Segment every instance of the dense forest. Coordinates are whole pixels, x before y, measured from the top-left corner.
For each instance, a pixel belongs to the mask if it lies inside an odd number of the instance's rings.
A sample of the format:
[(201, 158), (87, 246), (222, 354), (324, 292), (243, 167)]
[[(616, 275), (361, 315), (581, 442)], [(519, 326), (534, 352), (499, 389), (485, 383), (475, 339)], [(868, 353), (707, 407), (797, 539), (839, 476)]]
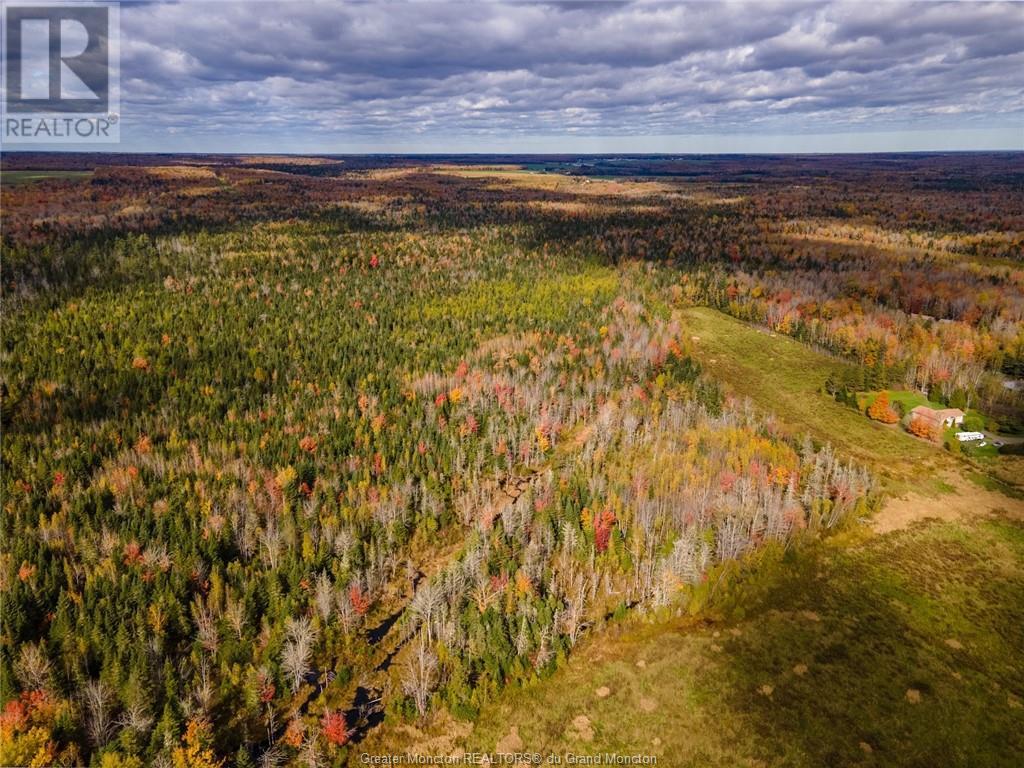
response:
[(961, 408), (1008, 435), (1024, 427), (1024, 263), (1024, 166), (1018, 156), (918, 156), (896, 159), (720, 159), (715, 161), (527, 159), (515, 167), (460, 159), (114, 157), (101, 165), (63, 156), (58, 165), (90, 176), (17, 182), (39, 159), (4, 156), (2, 407), (3, 514), (0, 764), (120, 766), (340, 765), (381, 721), (417, 721), (439, 710), (470, 720), (501, 690), (544, 678), (566, 662), (582, 637), (627, 618), (704, 610), (757, 550), (799, 546), (873, 513), (885, 496), (875, 471), (819, 439), (781, 427), (773, 413), (737, 396), (704, 365), (680, 312), (705, 305), (821, 350), (845, 363), (843, 378), (811, 384), (857, 409), (857, 393), (905, 389), (939, 405)]

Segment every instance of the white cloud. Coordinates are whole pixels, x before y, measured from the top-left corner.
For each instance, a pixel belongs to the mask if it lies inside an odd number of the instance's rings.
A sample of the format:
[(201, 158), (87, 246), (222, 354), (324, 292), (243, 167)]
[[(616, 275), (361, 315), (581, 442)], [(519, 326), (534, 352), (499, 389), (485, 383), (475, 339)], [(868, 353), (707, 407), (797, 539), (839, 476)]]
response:
[(193, 3), (126, 5), (122, 11), (124, 137), (139, 144), (171, 127), (196, 137), (225, 131), (267, 137), (311, 131), (386, 144), (410, 133), (435, 138), (469, 134), (501, 141), (508, 135), (643, 136), (748, 131), (788, 133), (907, 128), (933, 129), (981, 124), (1004, 130), (1024, 120), (1024, 5), (1013, 3), (897, 3), (847, 4), (583, 3), (567, 5), (511, 4)]

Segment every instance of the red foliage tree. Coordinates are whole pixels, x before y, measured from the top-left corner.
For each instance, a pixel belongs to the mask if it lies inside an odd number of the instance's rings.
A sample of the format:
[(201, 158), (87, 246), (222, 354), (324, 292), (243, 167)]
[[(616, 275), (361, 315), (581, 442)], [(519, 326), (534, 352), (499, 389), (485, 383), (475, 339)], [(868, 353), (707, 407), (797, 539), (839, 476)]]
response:
[(259, 699), (261, 703), (268, 704), (273, 701), (276, 692), (276, 688), (273, 682), (264, 676), (261, 675), (259, 683)]
[(364, 616), (368, 612), (371, 605), (371, 601), (368, 595), (362, 591), (358, 584), (353, 583), (349, 589), (349, 599), (353, 608), (359, 616)]
[(611, 531), (616, 521), (614, 513), (610, 509), (605, 509), (602, 513), (594, 516), (594, 524), (595, 546), (599, 553), (606, 551), (610, 542)]
[(324, 735), (328, 742), (337, 746), (342, 746), (348, 742), (350, 734), (347, 726), (347, 722), (344, 714), (340, 712), (332, 712), (328, 711), (323, 716), (321, 720), (321, 727)]

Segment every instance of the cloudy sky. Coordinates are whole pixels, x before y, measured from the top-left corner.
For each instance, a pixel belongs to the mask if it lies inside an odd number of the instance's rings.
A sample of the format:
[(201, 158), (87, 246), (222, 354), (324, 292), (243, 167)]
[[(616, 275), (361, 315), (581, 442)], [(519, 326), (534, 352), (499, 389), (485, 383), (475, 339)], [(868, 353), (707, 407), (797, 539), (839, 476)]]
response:
[(121, 17), (122, 150), (345, 152), (530, 151), (568, 152), (803, 151), (1024, 148), (1024, 3), (652, 3), (642, 2), (496, 3), (345, 3), (278, 0), (274, 2), (122, 4)]

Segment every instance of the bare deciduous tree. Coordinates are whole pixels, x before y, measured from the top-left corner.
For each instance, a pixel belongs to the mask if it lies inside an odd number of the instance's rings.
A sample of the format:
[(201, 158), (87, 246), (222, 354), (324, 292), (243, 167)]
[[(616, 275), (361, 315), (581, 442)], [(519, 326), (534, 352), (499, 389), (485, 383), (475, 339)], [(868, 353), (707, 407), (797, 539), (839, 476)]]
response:
[(112, 712), (113, 698), (109, 688), (102, 682), (98, 680), (89, 680), (82, 687), (80, 694), (85, 716), (85, 726), (87, 735), (91, 743), (96, 747), (104, 746), (112, 737), (115, 725)]
[(280, 530), (277, 526), (276, 522), (268, 519), (267, 525), (260, 538), (261, 545), (262, 543), (264, 560), (267, 566), (272, 569), (277, 569), (279, 559), (282, 539)]
[(415, 627), (421, 623), (426, 630), (428, 642), (433, 640), (432, 618), (441, 605), (443, 597), (442, 591), (433, 583), (425, 583), (417, 590), (409, 606), (410, 615)]
[(426, 636), (421, 631), (419, 638), (412, 655), (407, 662), (402, 684), (403, 691), (413, 699), (418, 711), (421, 716), (425, 715), (430, 695), (437, 683), (438, 660), (436, 655), (432, 652), (427, 642)]
[(360, 618), (358, 613), (352, 603), (348, 590), (336, 590), (334, 594), (335, 604), (341, 624), (347, 633), (351, 632), (358, 623)]
[(242, 639), (244, 629), (246, 622), (245, 608), (242, 599), (229, 597), (226, 604), (224, 612), (224, 617), (228, 624), (235, 633), (238, 640)]
[(334, 597), (333, 584), (328, 573), (324, 571), (317, 575), (315, 583), (314, 596), (314, 600), (318, 613), (325, 623), (329, 621), (333, 612), (334, 602)]
[(319, 741), (320, 733), (318, 728), (312, 728), (307, 731), (301, 750), (298, 757), (307, 768), (320, 768), (326, 764), (319, 746)]
[(530, 641), (527, 622), (524, 616), (521, 620), (519, 630), (515, 642), (515, 646), (517, 655), (522, 656), (529, 650)]
[(197, 638), (204, 649), (214, 654), (219, 646), (219, 636), (215, 619), (205, 600), (197, 598), (192, 607), (193, 618), (196, 624)]
[(198, 674), (195, 681), (193, 691), (193, 696), (197, 705), (204, 713), (208, 713), (211, 707), (213, 698), (214, 690), (210, 675), (208, 659), (204, 657), (200, 660)]
[(280, 745), (274, 744), (261, 754), (258, 760), (260, 768), (277, 768), (284, 763), (286, 756)]
[(582, 571), (576, 571), (567, 578), (569, 582), (565, 591), (566, 606), (561, 615), (562, 622), (571, 645), (575, 645), (582, 632), (586, 627), (585, 616), (588, 592), (590, 580)]
[(297, 619), (290, 618), (287, 623), (287, 638), (282, 653), (282, 666), (289, 678), (293, 692), (297, 691), (301, 684), (303, 677), (309, 672), (312, 653), (312, 647), (315, 640), (316, 634), (307, 617), (301, 617)]
[(17, 660), (14, 667), (15, 676), (24, 689), (29, 690), (45, 689), (50, 682), (51, 666), (45, 653), (39, 645), (31, 643), (22, 646)]
[(138, 735), (144, 735), (149, 732), (153, 724), (154, 720), (141, 698), (137, 698), (129, 704), (128, 704), (117, 720), (118, 726), (131, 731)]
[(499, 595), (486, 579), (482, 579), (472, 591), (471, 596), (474, 603), (480, 613), (484, 613), (497, 599)]
[(552, 625), (547, 625), (542, 630), (538, 649), (534, 663), (535, 669), (540, 670), (550, 662), (554, 655), (551, 648), (552, 630)]

